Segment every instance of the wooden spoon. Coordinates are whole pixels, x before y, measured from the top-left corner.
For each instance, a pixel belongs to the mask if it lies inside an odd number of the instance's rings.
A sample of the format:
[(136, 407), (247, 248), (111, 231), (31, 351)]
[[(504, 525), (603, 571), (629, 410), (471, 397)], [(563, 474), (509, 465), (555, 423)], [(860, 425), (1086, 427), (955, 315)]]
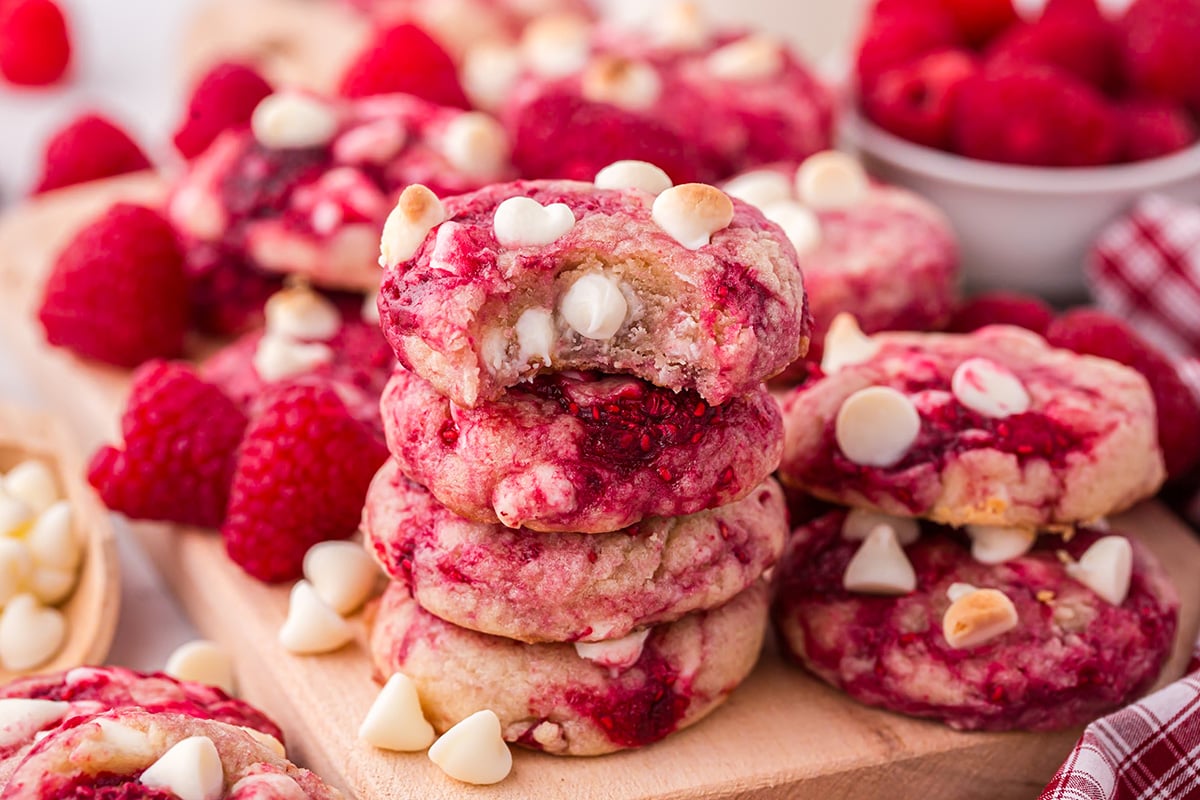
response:
[[(114, 638), (120, 603), (120, 575), (113, 525), (109, 513), (86, 483), (84, 462), (77, 445), (60, 423), (50, 416), (0, 404), (0, 472), (6, 472), (26, 459), (38, 459), (49, 466), (58, 479), (60, 490), (71, 505), (73, 525), (84, 544), (84, 556), (77, 585), (71, 597), (59, 607), (67, 622), (66, 640), (56, 656), (29, 672), (48, 673), (101, 662), (106, 658)], [(0, 667), (0, 683), (24, 673), (14, 673)]]

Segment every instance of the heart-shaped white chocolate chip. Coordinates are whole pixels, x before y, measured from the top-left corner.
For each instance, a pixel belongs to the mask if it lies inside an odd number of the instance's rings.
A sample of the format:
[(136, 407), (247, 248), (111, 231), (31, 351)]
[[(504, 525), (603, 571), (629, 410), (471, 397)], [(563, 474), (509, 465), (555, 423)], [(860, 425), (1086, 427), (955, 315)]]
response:
[(396, 206), (388, 216), (382, 232), (380, 266), (387, 267), (405, 262), (413, 258), (429, 233), (446, 219), (445, 207), (431, 190), (420, 184), (411, 184), (403, 190)]
[(403, 752), (413, 752), (427, 749), (435, 740), (435, 731), (423, 714), (415, 684), (404, 673), (395, 673), (388, 680), (372, 705), (360, 727), (358, 734), (360, 738), (377, 748)]
[(270, 333), (295, 339), (325, 341), (333, 338), (341, 328), (342, 318), (335, 305), (320, 294), (304, 286), (294, 286), (278, 291), (268, 299), (265, 308), (266, 329)]
[(637, 189), (657, 196), (674, 185), (667, 173), (660, 168), (647, 162), (634, 160), (622, 160), (609, 165), (598, 172), (594, 182), (597, 188), (612, 190)]
[(472, 48), (464, 55), (460, 75), (463, 88), (475, 107), (495, 112), (502, 108), (512, 88), (520, 77), (523, 67), (521, 55), (516, 48), (501, 44), (488, 42)]
[(2, 489), (10, 496), (25, 503), (34, 514), (41, 514), (61, 497), (54, 474), (44, 462), (34, 459), (29, 459), (18, 464), (5, 475), (2, 484)]
[(853, 508), (847, 512), (841, 530), (843, 539), (850, 541), (864, 541), (879, 525), (891, 528), (901, 546), (906, 547), (915, 543), (920, 538), (920, 525), (916, 519), (909, 517), (902, 517), (862, 508)]
[(69, 702), (24, 698), (0, 698), (0, 747), (5, 749), (23, 744), (29, 741), (34, 734), (62, 720), (71, 708)]
[(584, 68), (590, 53), (590, 27), (586, 19), (570, 14), (543, 15), (525, 27), (520, 45), (523, 58), (527, 66), (540, 77), (553, 79), (567, 76)]
[(233, 661), (228, 652), (217, 643), (207, 640), (194, 640), (177, 647), (167, 659), (164, 669), (165, 674), (181, 680), (197, 682), (217, 687), (232, 696), (236, 693), (236, 686)]
[(885, 595), (904, 595), (916, 589), (916, 574), (902, 548), (894, 530), (886, 525), (880, 525), (869, 534), (849, 562), (843, 577), (843, 586), (849, 592)]
[(954, 602), (978, 590), (978, 587), (968, 583), (962, 582), (953, 582), (947, 587), (946, 594), (950, 601)]
[(251, 128), (255, 138), (262, 146), (274, 149), (310, 148), (328, 144), (334, 137), (338, 128), (338, 117), (332, 108), (325, 102), (313, 96), (293, 91), (281, 91), (264, 98), (255, 109), (251, 118)]
[(797, 194), (802, 203), (817, 211), (849, 208), (861, 202), (866, 198), (869, 188), (869, 181), (861, 164), (852, 156), (836, 151), (824, 151), (808, 157), (798, 169), (796, 177)]
[(211, 739), (201, 736), (193, 736), (181, 740), (169, 749), (153, 764), (144, 771), (139, 779), (140, 783), (151, 788), (169, 791), (183, 800), (218, 800), (222, 795), (224, 784), (224, 770), (220, 755)]
[(973, 648), (992, 640), (1016, 627), (1018, 620), (1018, 614), (1011, 600), (1001, 591), (994, 589), (978, 589), (960, 594), (946, 610), (943, 619), (943, 635), (950, 646), (957, 649)]
[(623, 326), (628, 310), (628, 304), (615, 278), (600, 272), (591, 272), (578, 278), (561, 298), (559, 308), (561, 314), (570, 327), (582, 336), (590, 339), (603, 340), (611, 339)]
[(34, 563), (27, 544), (21, 539), (0, 537), (0, 607), (8, 603), (12, 598), (26, 590), (28, 582), (34, 570)]
[(361, 606), (372, 593), (380, 576), (378, 565), (359, 543), (348, 541), (327, 541), (316, 544), (307, 551), (303, 560), (303, 573), (319, 597), (331, 608), (340, 614), (349, 614)]
[(547, 308), (527, 308), (517, 320), (515, 327), (519, 349), (518, 359), (524, 364), (532, 360), (540, 360), (544, 366), (551, 366), (551, 352), (557, 339), (553, 315)]
[(441, 151), (451, 166), (469, 176), (487, 180), (495, 180), (501, 176), (508, 162), (510, 149), (508, 137), (503, 127), (492, 117), (481, 112), (467, 112), (458, 116), (449, 123), (442, 136)]
[(265, 381), (270, 383), (311, 371), (322, 365), (332, 363), (334, 356), (333, 350), (327, 345), (317, 342), (300, 342), (288, 337), (268, 332), (259, 340), (252, 362), (257, 373)]
[(971, 552), (974, 559), (980, 563), (992, 565), (1003, 563), (1025, 555), (1033, 547), (1037, 534), (1034, 530), (1020, 528), (979, 525), (967, 525), (965, 529), (972, 543)]
[(49, 567), (35, 567), (26, 582), (26, 590), (32, 594), (42, 603), (49, 606), (55, 606), (66, 600), (73, 591), (78, 579), (78, 573), (74, 570), (62, 570)]
[(952, 374), (951, 391), (961, 404), (987, 417), (1002, 418), (1028, 411), (1032, 400), (1019, 378), (1006, 368), (987, 358), (975, 357), (962, 362)]
[(473, 714), (450, 728), (429, 749), (428, 757), (450, 777), (465, 783), (480, 785), (495, 784), (507, 777), (512, 767), (512, 755), (502, 736), (499, 718), (492, 710), (483, 710)]
[(22, 535), (34, 519), (35, 515), (33, 510), (26, 502), (10, 495), (5, 490), (0, 490), (0, 536), (13, 536)]
[(650, 629), (646, 628), (617, 639), (589, 642), (574, 642), (576, 653), (582, 658), (607, 668), (615, 674), (634, 665), (641, 657), (645, 643), (650, 633)]
[(764, 169), (745, 173), (733, 179), (724, 185), (724, 190), (728, 195), (753, 205), (761, 210), (774, 204), (793, 201), (793, 191), (792, 182), (784, 175), (774, 170)]
[(11, 599), (0, 615), (0, 661), (7, 670), (21, 672), (34, 668), (46, 662), (58, 652), (65, 640), (66, 622), (60, 611), (45, 607), (31, 594), (20, 594)]
[(804, 256), (816, 249), (820, 244), (823, 236), (820, 221), (812, 211), (794, 201), (786, 200), (766, 205), (760, 209), (767, 218), (781, 227), (799, 256)]
[(582, 93), (584, 98), (592, 102), (609, 104), (633, 111), (644, 110), (651, 107), (659, 100), (662, 89), (662, 82), (656, 69), (647, 63), (616, 56), (600, 56), (587, 67), (582, 77)]
[(66, 571), (74, 571), (78, 566), (83, 554), (82, 546), (73, 528), (72, 510), (68, 501), (56, 501), (45, 509), (31, 527), (26, 537), (26, 542), (35, 565)]
[(890, 387), (875, 386), (857, 391), (846, 399), (839, 410), (835, 423), (835, 438), (843, 454), (854, 463), (865, 466), (890, 467), (901, 461), (919, 435), (921, 423), (920, 416), (911, 400), (904, 394)]
[(880, 344), (862, 332), (855, 317), (847, 312), (840, 312), (831, 323), (824, 340), (821, 367), (822, 372), (827, 375), (833, 374), (848, 366), (852, 366), (870, 361), (880, 350)]
[(1108, 603), (1118, 607), (1124, 602), (1128, 594), (1132, 576), (1133, 558), (1132, 548), (1129, 541), (1123, 536), (1111, 535), (1099, 539), (1088, 548), (1076, 563), (1067, 564), (1066, 571), (1071, 577), (1089, 588)]
[(697, 250), (710, 244), (712, 235), (728, 227), (733, 222), (734, 206), (728, 195), (713, 186), (697, 183), (689, 183), (669, 188), (658, 195), (652, 207), (652, 218), (657, 225), (684, 247), (691, 250)]
[(563, 203), (555, 203), (545, 206), (528, 197), (511, 197), (502, 202), (495, 211), (493, 221), (495, 235), (500, 244), (507, 247), (545, 246), (553, 243), (573, 229), (577, 220), (569, 206)]
[(301, 580), (294, 586), (290, 596), (288, 615), (279, 633), (280, 644), (291, 653), (304, 655), (331, 652), (340, 648), (352, 640), (355, 635), (350, 625), (321, 599), (308, 581)]
[(750, 36), (723, 46), (711, 53), (707, 59), (707, 65), (711, 74), (720, 80), (743, 81), (765, 80), (777, 76), (783, 69), (785, 63), (781, 45), (773, 39), (763, 36)]

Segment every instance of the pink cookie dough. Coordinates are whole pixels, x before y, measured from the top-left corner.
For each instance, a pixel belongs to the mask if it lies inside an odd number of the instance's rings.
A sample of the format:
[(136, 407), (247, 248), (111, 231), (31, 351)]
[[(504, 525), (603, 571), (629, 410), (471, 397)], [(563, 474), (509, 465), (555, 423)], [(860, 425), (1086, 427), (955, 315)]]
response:
[[(1116, 607), (1068, 575), (1059, 554), (1077, 559), (1107, 531), (1081, 527), (1069, 538), (1044, 533), (1028, 554), (995, 566), (973, 560), (966, 535), (925, 522), (919, 539), (903, 549), (916, 574), (916, 591), (899, 597), (850, 593), (843, 588), (843, 575), (859, 544), (842, 538), (843, 511), (834, 511), (796, 530), (774, 575), (772, 616), (780, 641), (791, 656), (821, 678), (863, 703), (910, 715), (933, 718), (961, 730), (1054, 730), (1086, 723), (1139, 697), (1155, 682), (1171, 649), (1180, 602), (1164, 571), (1144, 546), (1131, 537), (1133, 567), (1129, 595)], [(944, 637), (942, 620), (950, 601), (946, 592), (953, 582), (1002, 591), (1011, 601), (1019, 617), (1015, 628), (975, 647), (953, 649)]]

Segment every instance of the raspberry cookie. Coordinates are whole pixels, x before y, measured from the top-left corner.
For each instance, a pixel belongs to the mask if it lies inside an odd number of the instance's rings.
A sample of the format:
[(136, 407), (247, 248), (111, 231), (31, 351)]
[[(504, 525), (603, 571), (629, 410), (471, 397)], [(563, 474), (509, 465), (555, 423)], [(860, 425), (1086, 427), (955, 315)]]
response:
[(938, 330), (948, 322), (958, 298), (958, 251), (954, 234), (946, 217), (927, 201), (904, 189), (870, 181), (857, 159), (828, 150), (811, 157), (800, 164), (777, 165), (743, 174), (724, 185), (725, 192), (755, 205), (785, 230), (799, 254), (815, 330), (808, 358), (819, 360), (824, 336), (837, 313), (852, 312), (865, 332), (872, 333), (887, 330)]
[(848, 316), (836, 320), (826, 340), (822, 376), (793, 391), (783, 402), (786, 441), (780, 475), (785, 484), (838, 503), (927, 518), (952, 525), (974, 524), (1035, 527), (1086, 521), (1117, 512), (1154, 493), (1164, 479), (1163, 459), (1157, 442), (1154, 399), (1143, 376), (1114, 362), (1051, 348), (1036, 334), (1009, 326), (989, 326), (967, 335), (886, 333), (866, 338)]
[(425, 486), (456, 513), (473, 520), (535, 530), (594, 533), (618, 530), (649, 516), (675, 516), (715, 508), (746, 496), (776, 468), (782, 448), (782, 424), (776, 402), (761, 388), (719, 406), (710, 406), (693, 391), (673, 392), (631, 377), (572, 372), (544, 374), (514, 387), (497, 401), (469, 409), (457, 408), (420, 377), (399, 368), (385, 391), (382, 406), (390, 449), (405, 474)]
[(209, 327), (226, 328), (224, 306), (237, 303), (239, 309), (255, 310), (278, 285), (281, 274), (300, 275), (325, 288), (371, 291), (378, 286), (378, 233), (400, 190), (418, 181), (446, 194), (467, 191), (509, 176), (507, 136), (495, 121), (483, 114), (439, 107), (405, 95), (385, 95), (351, 102), (327, 100), (291, 91), (268, 96), (254, 111), (251, 128), (225, 132), (194, 162), (173, 193), (168, 206), (169, 217), (184, 236), (197, 313)]
[(49, 800), (86, 797), (140, 800), (171, 800), (181, 797), (225, 798), (232, 800), (340, 800), (342, 795), (311, 772), (297, 767), (241, 728), (177, 714), (124, 709), (97, 716), (62, 727), (40, 741), (16, 769), (0, 796), (4, 800)]
[(491, 709), (499, 716), (505, 740), (558, 755), (596, 755), (649, 744), (694, 723), (713, 710), (749, 673), (758, 657), (765, 629), (767, 589), (760, 581), (716, 610), (694, 613), (670, 624), (656, 626), (607, 643), (562, 643), (528, 644), (456, 627), (421, 609), (402, 582), (393, 582), (380, 600), (370, 633), (370, 647), (377, 672), (384, 677), (402, 670), (418, 687), (422, 707), (434, 728), (441, 732), (481, 708)]
[(980, 550), (980, 535), (1002, 540), (1014, 532), (976, 530), (973, 550), (967, 535), (941, 526), (904, 519), (894, 527), (876, 518), (863, 526), (854, 512), (834, 511), (796, 530), (775, 573), (773, 621), (788, 652), (811, 671), (861, 702), (907, 714), (938, 719), (957, 729), (1049, 730), (1085, 723), (1136, 698), (1153, 684), (1169, 654), (1177, 622), (1178, 596), (1152, 555), (1135, 540), (1094, 528), (1078, 528), (1071, 537), (1027, 534), (1023, 546), (997, 557), (996, 548)]
[(498, 185), (442, 201), (421, 185), (407, 188), (384, 230), (382, 249), (387, 268), (379, 299), (382, 327), (402, 362), (462, 408), (497, 399), (507, 389), (544, 371), (587, 370), (630, 374), (671, 390), (694, 389), (706, 403), (718, 404), (749, 392), (806, 351), (809, 327), (802, 280), (793, 248), (781, 231), (753, 208), (704, 183), (672, 186), (661, 170), (641, 162), (623, 162), (601, 171), (595, 184), (570, 181), (524, 181)]
[(363, 525), (368, 547), (393, 578), (408, 582), (422, 608), (456, 625), (521, 641), (598, 641), (622, 638), (634, 630), (673, 621), (693, 611), (718, 607), (754, 583), (779, 557), (788, 529), (782, 490), (772, 479), (765, 482), (751, 496), (720, 508), (687, 517), (652, 518), (635, 527), (608, 534), (534, 533), (464, 520), (441, 505), (425, 489), (403, 477), (393, 461), (379, 472), (367, 496)]

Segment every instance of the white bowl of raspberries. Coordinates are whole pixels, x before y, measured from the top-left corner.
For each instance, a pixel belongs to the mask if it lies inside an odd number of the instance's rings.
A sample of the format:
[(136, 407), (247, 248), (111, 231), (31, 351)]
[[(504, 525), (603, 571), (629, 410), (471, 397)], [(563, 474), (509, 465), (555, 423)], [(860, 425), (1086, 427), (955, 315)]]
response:
[(1200, 0), (1135, 0), (1119, 13), (1102, 10), (1094, 0), (1050, 0), (1036, 12), (1017, 13), (1012, 0), (877, 0), (865, 23), (856, 58), (857, 111), (848, 115), (846, 134), (878, 177), (910, 187), (938, 204), (953, 221), (962, 242), (964, 271), (972, 287), (1018, 289), (1065, 301), (1081, 295), (1083, 258), (1100, 230), (1142, 194), (1153, 191), (1200, 202)]

